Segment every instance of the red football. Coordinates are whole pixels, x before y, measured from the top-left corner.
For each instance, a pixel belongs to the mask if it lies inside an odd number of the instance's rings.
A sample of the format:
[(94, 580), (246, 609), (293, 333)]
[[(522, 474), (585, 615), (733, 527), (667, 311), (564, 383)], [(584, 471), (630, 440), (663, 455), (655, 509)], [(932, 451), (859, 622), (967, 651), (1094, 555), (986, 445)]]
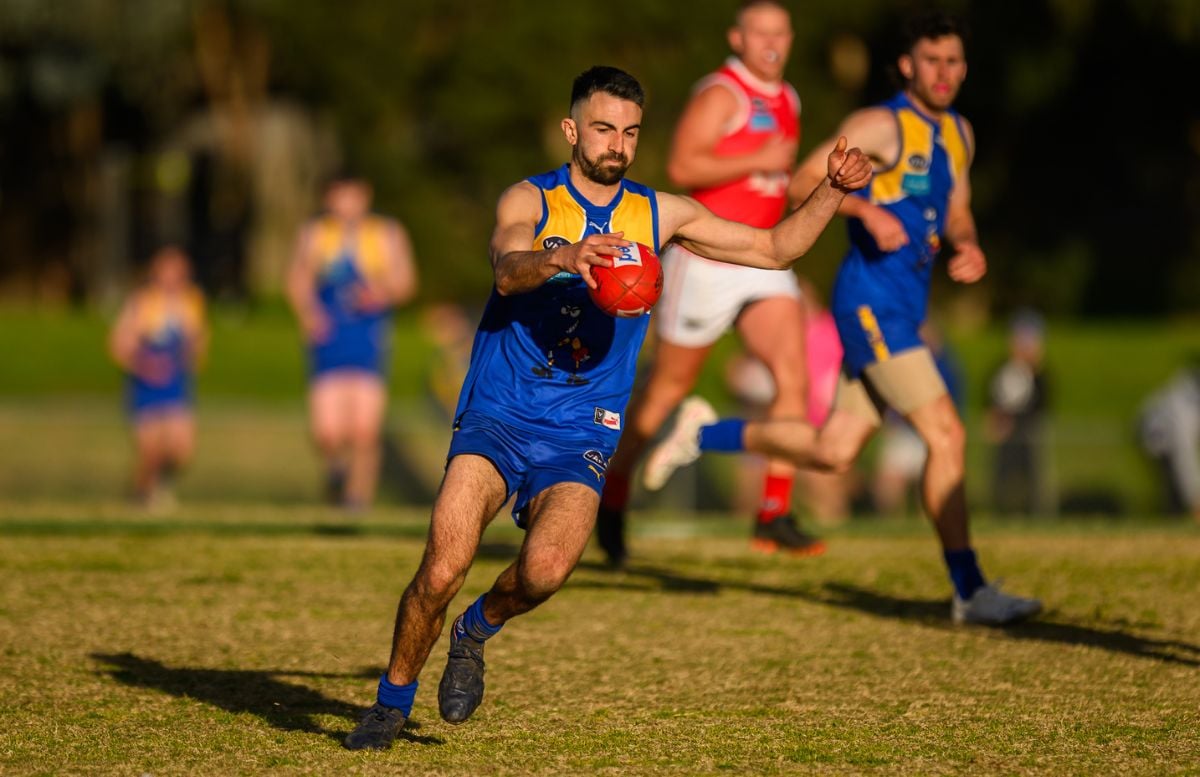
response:
[(613, 267), (592, 266), (591, 273), (597, 284), (595, 289), (589, 289), (590, 297), (598, 307), (609, 315), (620, 317), (635, 317), (648, 314), (661, 295), (663, 284), (663, 273), (659, 259), (652, 249), (640, 243), (634, 243), (621, 249), (619, 255), (613, 257)]

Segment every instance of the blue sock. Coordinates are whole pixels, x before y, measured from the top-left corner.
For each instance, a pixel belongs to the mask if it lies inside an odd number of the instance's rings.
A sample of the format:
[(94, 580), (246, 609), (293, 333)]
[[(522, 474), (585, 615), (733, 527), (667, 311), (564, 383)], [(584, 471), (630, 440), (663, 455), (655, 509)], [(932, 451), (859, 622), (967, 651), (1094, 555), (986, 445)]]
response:
[(699, 446), (702, 451), (713, 452), (726, 452), (731, 453), (744, 451), (743, 436), (746, 423), (744, 419), (722, 419), (711, 425), (705, 426), (700, 429)]
[(457, 637), (468, 636), (478, 641), (482, 642), (498, 633), (503, 624), (493, 625), (486, 620), (483, 610), (483, 605), (486, 594), (479, 596), (475, 601), (454, 624)]
[(405, 685), (395, 685), (388, 681), (386, 671), (380, 678), (377, 694), (377, 702), (384, 706), (400, 710), (406, 718), (410, 715), (418, 685), (417, 680)]
[(985, 581), (978, 565), (974, 551), (968, 548), (966, 549), (944, 552), (944, 556), (955, 591), (961, 599), (969, 599), (977, 590), (985, 585)]

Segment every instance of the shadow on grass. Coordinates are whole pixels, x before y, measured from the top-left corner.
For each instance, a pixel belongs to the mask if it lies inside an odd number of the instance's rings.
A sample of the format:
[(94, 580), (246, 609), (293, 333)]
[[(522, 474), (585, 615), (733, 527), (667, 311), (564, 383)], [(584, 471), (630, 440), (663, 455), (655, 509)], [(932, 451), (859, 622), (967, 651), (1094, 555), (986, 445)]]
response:
[[(908, 621), (937, 628), (954, 628), (949, 620), (949, 602), (945, 599), (918, 599), (898, 597), (843, 583), (827, 582), (817, 588), (771, 586), (742, 580), (715, 580), (681, 574), (677, 571), (646, 564), (632, 564), (615, 573), (603, 564), (584, 561), (577, 566), (580, 570), (609, 572), (610, 577), (574, 579), (570, 583), (573, 587), (625, 590), (658, 590), (675, 593), (715, 594), (724, 589), (764, 595), (794, 598), (813, 603), (859, 611), (870, 615)], [(1102, 628), (1038, 619), (993, 629), (1013, 639), (1088, 646), (1129, 655), (1200, 668), (1200, 646), (1178, 640), (1162, 640), (1138, 636), (1116, 627)]]
[[(1116, 628), (1097, 628), (1075, 624), (1036, 619), (995, 629), (1013, 639), (1085, 645), (1115, 652), (1200, 668), (1200, 646), (1178, 640), (1162, 640), (1138, 636)], [(947, 626), (946, 617), (948, 608), (944, 601), (919, 600), (896, 597), (841, 583), (826, 583), (823, 589), (826, 595), (820, 599), (823, 603), (854, 609), (874, 615), (920, 621), (928, 625)]]
[[(104, 665), (98, 672), (129, 686), (154, 689), (177, 697), (194, 699), (234, 713), (251, 713), (278, 729), (326, 736), (340, 743), (348, 730), (331, 730), (317, 724), (315, 716), (330, 715), (356, 722), (363, 712), (363, 708), (330, 698), (310, 688), (280, 679), (286, 677), (306, 677), (370, 679), (378, 677), (382, 670), (370, 669), (352, 673), (324, 673), (299, 671), (235, 670), (168, 666), (158, 661), (129, 653), (111, 654), (93, 653), (90, 657)], [(441, 738), (412, 733), (421, 725), (410, 720), (399, 738), (418, 744), (431, 745), (445, 744)]]

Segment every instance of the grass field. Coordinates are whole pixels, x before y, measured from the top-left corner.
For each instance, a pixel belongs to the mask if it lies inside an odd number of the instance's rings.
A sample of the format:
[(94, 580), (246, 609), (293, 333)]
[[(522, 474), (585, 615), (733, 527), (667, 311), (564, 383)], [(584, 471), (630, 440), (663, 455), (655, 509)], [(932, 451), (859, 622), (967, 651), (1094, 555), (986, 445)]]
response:
[[(803, 561), (751, 555), (737, 523), (647, 515), (635, 539), (636, 562), (627, 573), (607, 573), (592, 550), (566, 588), (542, 608), (513, 622), (489, 644), (488, 696), (473, 721), (456, 728), (439, 721), (435, 697), (446, 645), (436, 646), (405, 739), (386, 754), (347, 753), (336, 744), (371, 695), (386, 652), (395, 600), (418, 560), (426, 517), (420, 512), (381, 511), (357, 521), (312, 508), (194, 505), (171, 517), (151, 517), (114, 504), (0, 503), (0, 699), (0, 771), (9, 774), (411, 773), (416, 774), (773, 774), (777, 773), (1152, 774), (1200, 772), (1200, 530), (1173, 524), (1046, 523), (981, 527), (978, 543), (986, 569), (1009, 578), (1011, 589), (1044, 598), (1048, 610), (1038, 621), (1008, 629), (954, 628), (948, 622), (948, 589), (929, 530), (915, 522), (854, 526), (834, 536), (827, 556)], [(521, 536), (502, 516), (487, 533), (483, 552), (454, 608), (469, 604), (512, 557)]]

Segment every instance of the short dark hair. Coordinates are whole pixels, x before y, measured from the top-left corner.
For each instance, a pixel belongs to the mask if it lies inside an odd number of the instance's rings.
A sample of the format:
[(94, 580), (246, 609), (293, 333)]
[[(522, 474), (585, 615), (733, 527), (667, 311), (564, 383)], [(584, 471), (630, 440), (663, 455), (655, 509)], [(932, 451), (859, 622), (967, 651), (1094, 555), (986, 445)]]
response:
[(574, 79), (571, 95), (570, 108), (572, 112), (577, 105), (599, 91), (618, 98), (631, 101), (640, 107), (644, 106), (644, 92), (639, 82), (631, 75), (617, 68), (609, 66), (593, 66)]
[(941, 10), (929, 10), (909, 17), (905, 22), (902, 29), (902, 54), (910, 53), (919, 41), (926, 39), (932, 40), (951, 35), (959, 36), (965, 47), (968, 41), (969, 33), (966, 23), (962, 18)]

